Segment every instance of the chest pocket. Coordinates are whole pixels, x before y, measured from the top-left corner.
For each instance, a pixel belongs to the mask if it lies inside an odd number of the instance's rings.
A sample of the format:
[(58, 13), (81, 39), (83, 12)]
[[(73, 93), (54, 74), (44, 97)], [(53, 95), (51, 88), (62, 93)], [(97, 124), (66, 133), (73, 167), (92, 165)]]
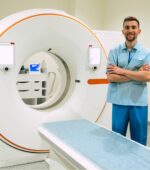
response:
[(144, 63), (145, 65), (145, 56), (138, 56), (136, 57), (137, 58), (133, 57), (128, 66), (128, 68), (132, 69), (133, 70), (138, 70)]

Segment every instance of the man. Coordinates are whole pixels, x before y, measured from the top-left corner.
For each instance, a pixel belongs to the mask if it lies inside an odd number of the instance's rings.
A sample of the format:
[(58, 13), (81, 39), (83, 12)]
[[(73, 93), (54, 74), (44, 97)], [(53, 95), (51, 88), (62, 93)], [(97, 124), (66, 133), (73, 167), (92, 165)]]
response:
[(137, 18), (133, 17), (126, 17), (123, 22), (123, 28), (122, 32), (126, 39), (125, 43), (120, 45), (114, 49), (110, 51), (108, 60), (107, 75), (108, 81), (110, 82), (109, 86), (108, 91), (107, 101), (112, 103), (112, 130), (125, 136), (127, 131), (128, 123), (130, 123), (130, 127), (131, 139), (144, 145), (146, 145), (147, 139), (148, 114), (147, 85), (146, 81), (150, 81), (150, 71), (149, 73), (150, 66), (148, 65), (150, 62), (150, 55), (149, 51), (145, 49), (137, 42), (137, 38), (141, 31), (139, 22)]

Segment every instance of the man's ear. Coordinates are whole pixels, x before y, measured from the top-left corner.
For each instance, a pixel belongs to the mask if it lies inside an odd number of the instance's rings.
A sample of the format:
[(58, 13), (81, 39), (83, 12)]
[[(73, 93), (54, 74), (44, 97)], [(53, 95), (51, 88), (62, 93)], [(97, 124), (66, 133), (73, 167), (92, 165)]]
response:
[(139, 35), (141, 33), (141, 29), (139, 29)]

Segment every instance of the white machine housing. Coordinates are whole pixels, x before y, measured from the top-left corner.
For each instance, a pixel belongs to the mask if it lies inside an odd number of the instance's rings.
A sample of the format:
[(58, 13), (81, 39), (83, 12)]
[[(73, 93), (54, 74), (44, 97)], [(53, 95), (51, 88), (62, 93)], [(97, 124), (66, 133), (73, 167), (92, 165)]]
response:
[[(14, 45), (14, 65), (7, 72), (3, 71), (0, 71), (1, 88), (0, 89), (1, 96), (0, 101), (0, 117), (0, 132), (1, 136), (4, 136), (12, 142), (23, 147), (31, 149), (48, 149), (48, 147), (41, 138), (38, 133), (38, 128), (41, 123), (50, 121), (63, 120), (78, 119), (83, 117), (92, 121), (97, 121), (104, 109), (106, 102), (107, 84), (88, 84), (88, 80), (91, 79), (106, 78), (106, 64), (107, 58), (106, 53), (100, 40), (94, 31), (93, 31), (85, 24), (78, 19), (67, 14), (61, 11), (46, 9), (33, 9), (14, 14), (3, 19), (0, 23), (0, 43), (8, 43), (12, 42)], [(55, 85), (52, 89), (48, 89), (50, 94), (46, 102), (36, 105), (32, 104), (28, 105), (22, 100), (26, 97), (28, 93), (24, 94), (19, 92), (35, 85), (30, 81), (36, 77), (38, 78), (38, 82), (43, 81), (43, 76), (48, 77), (50, 72), (55, 72), (57, 76), (56, 77)], [(44, 72), (38, 75), (23, 75), (19, 74), (22, 65), (27, 65), (31, 63), (41, 63), (43, 66), (43, 56), (45, 61), (47, 60)], [(89, 58), (88, 53), (89, 45), (100, 49), (101, 53), (100, 64), (96, 70), (90, 69), (88, 61)], [(7, 159), (15, 158), (12, 151), (12, 154), (6, 155)], [(23, 80), (27, 80), (30, 84), (19, 85)], [(51, 75), (48, 83), (52, 85), (53, 79)], [(41, 84), (40, 83), (35, 86), (39, 88)], [(32, 97), (35, 98), (33, 93), (31, 88)], [(16, 159), (18, 153), (15, 153)], [(34, 59), (35, 56), (36, 62)]]

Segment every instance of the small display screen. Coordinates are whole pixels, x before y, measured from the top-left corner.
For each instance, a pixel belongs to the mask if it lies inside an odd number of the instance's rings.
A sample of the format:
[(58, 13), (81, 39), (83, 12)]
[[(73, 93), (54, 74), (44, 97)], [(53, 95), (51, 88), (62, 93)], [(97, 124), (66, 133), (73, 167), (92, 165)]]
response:
[(0, 43), (0, 65), (13, 65), (14, 63), (14, 44), (8, 43)]
[(29, 73), (34, 73), (32, 74), (36, 73), (40, 73), (41, 71), (41, 65), (39, 64), (30, 64), (29, 67)]
[(93, 47), (89, 47), (89, 65), (100, 65), (100, 48)]

